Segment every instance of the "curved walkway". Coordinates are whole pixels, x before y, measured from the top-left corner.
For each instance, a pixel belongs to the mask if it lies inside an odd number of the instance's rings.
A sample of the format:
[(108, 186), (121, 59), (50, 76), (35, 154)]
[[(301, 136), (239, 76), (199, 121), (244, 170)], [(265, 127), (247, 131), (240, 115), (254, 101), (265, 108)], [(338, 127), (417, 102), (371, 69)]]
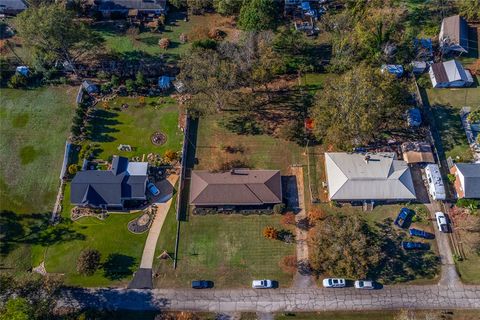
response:
[[(156, 246), (160, 232), (172, 202), (173, 197), (164, 203), (156, 203), (157, 208), (157, 212), (148, 234), (144, 248), (140, 265), (140, 269), (141, 268), (151, 269), (152, 268)], [(169, 183), (173, 186), (175, 185), (178, 179), (178, 175), (170, 175), (167, 179)]]

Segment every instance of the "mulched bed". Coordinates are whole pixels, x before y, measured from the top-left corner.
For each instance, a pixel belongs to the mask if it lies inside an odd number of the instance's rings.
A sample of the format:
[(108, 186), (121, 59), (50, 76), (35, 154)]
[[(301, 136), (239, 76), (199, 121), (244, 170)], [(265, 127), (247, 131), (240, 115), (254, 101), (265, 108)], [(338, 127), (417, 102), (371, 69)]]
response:
[(146, 231), (150, 228), (151, 223), (153, 220), (153, 216), (147, 213), (145, 213), (133, 220), (128, 223), (128, 230), (133, 233), (142, 233)]
[(154, 132), (156, 133), (152, 134), (151, 139), (152, 144), (157, 145), (155, 146), (160, 146), (166, 143), (167, 139), (166, 135), (160, 132)]

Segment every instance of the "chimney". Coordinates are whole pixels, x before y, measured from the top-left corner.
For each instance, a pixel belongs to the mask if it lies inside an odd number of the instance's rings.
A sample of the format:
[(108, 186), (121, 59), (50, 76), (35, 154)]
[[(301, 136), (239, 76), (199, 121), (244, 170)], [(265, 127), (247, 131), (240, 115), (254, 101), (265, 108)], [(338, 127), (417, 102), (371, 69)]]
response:
[(368, 155), (366, 155), (365, 158), (364, 157), (366, 163), (368, 164), (370, 159), (370, 156)]

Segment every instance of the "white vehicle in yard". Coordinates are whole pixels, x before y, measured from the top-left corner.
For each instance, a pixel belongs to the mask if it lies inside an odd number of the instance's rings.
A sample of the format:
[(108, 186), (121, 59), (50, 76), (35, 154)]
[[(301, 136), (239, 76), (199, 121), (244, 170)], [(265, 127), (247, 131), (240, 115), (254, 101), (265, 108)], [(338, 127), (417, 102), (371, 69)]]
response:
[(370, 290), (375, 289), (374, 282), (369, 280), (356, 280), (354, 283), (355, 288), (358, 289), (363, 289)]
[(442, 212), (436, 212), (435, 215), (436, 220), (439, 231), (444, 232), (444, 233), (448, 232), (448, 223), (445, 214)]
[(346, 282), (345, 279), (341, 278), (327, 278), (323, 280), (323, 287), (328, 288), (341, 288), (346, 286)]
[(252, 281), (252, 288), (257, 289), (264, 289), (273, 288), (273, 281), (271, 280), (256, 280)]

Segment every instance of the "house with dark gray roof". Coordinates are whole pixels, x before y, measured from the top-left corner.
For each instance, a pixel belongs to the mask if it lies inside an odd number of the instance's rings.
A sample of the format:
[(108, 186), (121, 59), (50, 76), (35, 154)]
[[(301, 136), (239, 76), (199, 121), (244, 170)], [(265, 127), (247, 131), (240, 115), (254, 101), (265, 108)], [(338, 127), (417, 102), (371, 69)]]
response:
[(456, 192), (458, 198), (467, 198), (480, 199), (480, 163), (457, 163), (450, 169), (450, 173), (455, 175), (455, 180), (454, 185)]
[(331, 153), (325, 153), (325, 160), (328, 191), (330, 200), (350, 202), (361, 201), (373, 201), (392, 202), (416, 199), (416, 194), (410, 170), (406, 162), (401, 160), (397, 160), (395, 153), (371, 153), (367, 154), (357, 153), (348, 153), (335, 152)]
[(151, 14), (158, 15), (165, 14), (167, 10), (167, 5), (166, 0), (97, 0), (97, 10), (105, 16), (109, 16), (113, 13), (124, 15), (126, 16), (129, 12), (131, 10), (137, 14)]
[(234, 169), (227, 172), (215, 173), (197, 170), (192, 171), (190, 190), (190, 204), (199, 207), (230, 207), (241, 208), (246, 207), (267, 208), (282, 202), (282, 188), (280, 171), (276, 170), (258, 170)]
[(27, 9), (27, 2), (23, 0), (0, 0), (0, 14), (11, 15), (16, 15)]
[(449, 61), (432, 64), (429, 71), (429, 75), (432, 83), (433, 88), (440, 88), (463, 87), (467, 87), (473, 84), (474, 82), (473, 78), (469, 70), (464, 69), (462, 65), (459, 61), (455, 60), (449, 60)]
[(146, 200), (146, 188), (148, 180), (147, 169), (148, 171), (148, 162), (129, 162), (127, 158), (114, 156), (110, 170), (87, 170), (78, 172), (72, 181), (71, 186), (71, 203), (77, 206), (110, 209), (123, 209), (125, 200)]
[(464, 53), (468, 53), (468, 25), (465, 19), (458, 15), (454, 15), (443, 19), (440, 32), (439, 37), (440, 46), (444, 52), (453, 51)]

